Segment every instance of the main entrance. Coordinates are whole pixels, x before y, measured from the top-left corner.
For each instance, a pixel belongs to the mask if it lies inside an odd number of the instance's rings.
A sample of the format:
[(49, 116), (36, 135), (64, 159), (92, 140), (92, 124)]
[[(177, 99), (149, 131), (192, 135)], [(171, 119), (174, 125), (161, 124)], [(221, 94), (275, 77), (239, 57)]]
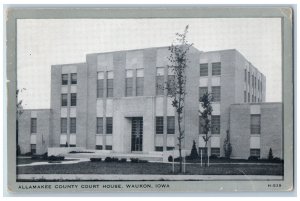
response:
[(131, 151), (143, 151), (143, 117), (133, 117), (132, 120), (132, 132), (131, 147)]

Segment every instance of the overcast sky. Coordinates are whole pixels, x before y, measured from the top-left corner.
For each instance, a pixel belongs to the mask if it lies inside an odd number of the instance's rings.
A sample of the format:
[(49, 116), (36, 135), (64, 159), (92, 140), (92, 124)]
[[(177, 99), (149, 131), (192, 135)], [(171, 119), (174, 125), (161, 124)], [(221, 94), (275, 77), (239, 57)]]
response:
[(236, 49), (241, 52), (244, 56), (266, 76), (267, 83), (266, 92), (266, 102), (281, 102), (281, 23), (279, 18), (213, 18), (203, 19), (122, 19), (118, 20), (112, 19), (21, 19), (17, 20), (17, 50), (18, 88), (27, 88), (20, 96), (24, 103), (24, 107), (29, 109), (50, 108), (50, 69), (52, 64), (59, 64), (85, 62), (85, 57), (87, 53), (95, 53), (163, 46), (169, 46), (174, 39), (176, 32), (182, 32), (187, 24), (190, 26), (187, 40), (192, 42), (196, 48), (202, 51), (209, 51), (227, 49)]

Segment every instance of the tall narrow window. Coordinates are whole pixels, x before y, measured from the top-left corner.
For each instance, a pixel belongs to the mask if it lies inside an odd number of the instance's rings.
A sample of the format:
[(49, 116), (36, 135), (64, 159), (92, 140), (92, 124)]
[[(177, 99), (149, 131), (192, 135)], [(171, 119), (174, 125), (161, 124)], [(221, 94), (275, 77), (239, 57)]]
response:
[(156, 95), (164, 95), (164, 68), (157, 68), (156, 83)]
[(132, 96), (133, 94), (133, 70), (126, 70), (126, 75), (125, 86), (126, 84), (125, 88), (126, 86), (125, 92), (125, 96)]
[(248, 91), (248, 102), (250, 102), (250, 93)]
[(254, 88), (254, 75), (252, 75), (252, 88)]
[(211, 133), (214, 134), (220, 134), (220, 116), (218, 115), (212, 115), (211, 118)]
[(203, 76), (208, 76), (208, 63), (202, 63), (204, 64), (200, 64), (200, 74), (201, 78)]
[(76, 133), (76, 118), (70, 118), (70, 133)]
[(167, 119), (167, 134), (174, 134), (175, 132), (175, 117), (173, 116), (168, 116)]
[(261, 118), (260, 114), (254, 114), (252, 115), (251, 116), (251, 134), (260, 134), (261, 132)]
[(156, 117), (156, 134), (163, 134), (163, 117)]
[(61, 106), (67, 106), (67, 105), (68, 99), (67, 101), (68, 97), (67, 99), (67, 94), (61, 94)]
[(175, 75), (168, 75), (168, 84), (167, 82), (168, 86), (168, 95), (172, 95), (170, 94), (174, 93), (175, 87)]
[(97, 134), (103, 134), (103, 117), (97, 117)]
[(203, 97), (204, 94), (208, 93), (208, 87), (199, 87), (199, 100), (202, 96)]
[(220, 86), (215, 86), (213, 87), (212, 88), (212, 93), (213, 101), (215, 102), (219, 102), (221, 99), (221, 90)]
[(62, 85), (68, 85), (68, 74), (62, 74)]
[(97, 75), (97, 98), (103, 98), (104, 96), (104, 72), (98, 72)]
[(136, 96), (143, 96), (144, 94), (144, 69), (137, 69), (136, 85)]
[(252, 156), (260, 158), (260, 149), (250, 149), (250, 156)]
[(71, 93), (71, 106), (76, 106), (77, 104), (77, 94), (75, 93)]
[(113, 97), (113, 72), (109, 71), (111, 72), (107, 72), (107, 97)]
[(77, 84), (77, 73), (72, 73), (71, 76), (71, 84)]
[(31, 118), (31, 133), (37, 133), (37, 118)]
[(256, 77), (254, 77), (254, 87), (256, 90)]
[(247, 82), (247, 69), (245, 69), (244, 72), (244, 81)]
[(221, 62), (214, 62), (216, 63), (212, 63), (212, 75), (221, 75)]
[(113, 132), (113, 118), (111, 117), (106, 117), (106, 134), (112, 134)]
[(63, 134), (67, 133), (67, 118), (61, 118), (61, 126), (60, 124), (61, 128), (61, 133)]
[(250, 72), (248, 72), (248, 83), (250, 86)]
[(244, 102), (247, 102), (247, 93), (248, 92), (244, 91)]

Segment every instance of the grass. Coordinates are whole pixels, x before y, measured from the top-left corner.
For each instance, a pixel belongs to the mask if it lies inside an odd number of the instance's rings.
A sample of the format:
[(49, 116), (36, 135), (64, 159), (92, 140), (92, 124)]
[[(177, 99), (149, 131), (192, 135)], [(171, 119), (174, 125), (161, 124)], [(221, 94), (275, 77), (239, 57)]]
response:
[[(108, 163), (104, 162), (82, 162), (74, 164), (59, 164), (47, 165), (29, 166), (17, 167), (18, 174), (125, 174), (145, 174), (168, 175), (172, 174), (172, 164), (168, 163), (132, 163), (128, 162), (124, 163), (112, 162)], [(186, 165), (186, 174), (193, 175), (283, 175), (283, 163), (273, 164), (216, 164), (211, 165), (210, 167), (202, 167), (198, 164), (190, 164)], [(179, 166), (177, 163), (175, 170), (177, 173), (179, 169)]]

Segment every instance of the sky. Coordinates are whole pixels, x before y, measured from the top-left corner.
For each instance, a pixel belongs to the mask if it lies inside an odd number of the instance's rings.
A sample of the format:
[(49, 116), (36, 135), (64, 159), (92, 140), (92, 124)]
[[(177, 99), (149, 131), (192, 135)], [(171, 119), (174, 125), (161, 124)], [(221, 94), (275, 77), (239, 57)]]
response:
[(236, 49), (244, 55), (246, 59), (252, 63), (260, 71), (266, 76), (266, 102), (281, 102), (282, 98), (282, 82), (281, 35), (281, 23), (280, 18), (195, 18), (191, 19), (187, 18), (175, 19), (17, 19), (17, 69), (18, 89), (26, 88), (18, 97), (23, 100), (23, 107), (26, 109), (39, 109), (50, 108), (50, 97), (51, 87), (50, 83), (51, 75), (51, 65), (58, 64), (85, 62), (85, 56), (89, 53), (96, 53), (164, 46), (168, 46), (175, 40), (175, 33), (183, 31), (186, 25), (189, 25), (189, 32), (187, 38), (189, 42), (194, 43), (194, 47), (201, 51), (210, 51), (228, 49)]

